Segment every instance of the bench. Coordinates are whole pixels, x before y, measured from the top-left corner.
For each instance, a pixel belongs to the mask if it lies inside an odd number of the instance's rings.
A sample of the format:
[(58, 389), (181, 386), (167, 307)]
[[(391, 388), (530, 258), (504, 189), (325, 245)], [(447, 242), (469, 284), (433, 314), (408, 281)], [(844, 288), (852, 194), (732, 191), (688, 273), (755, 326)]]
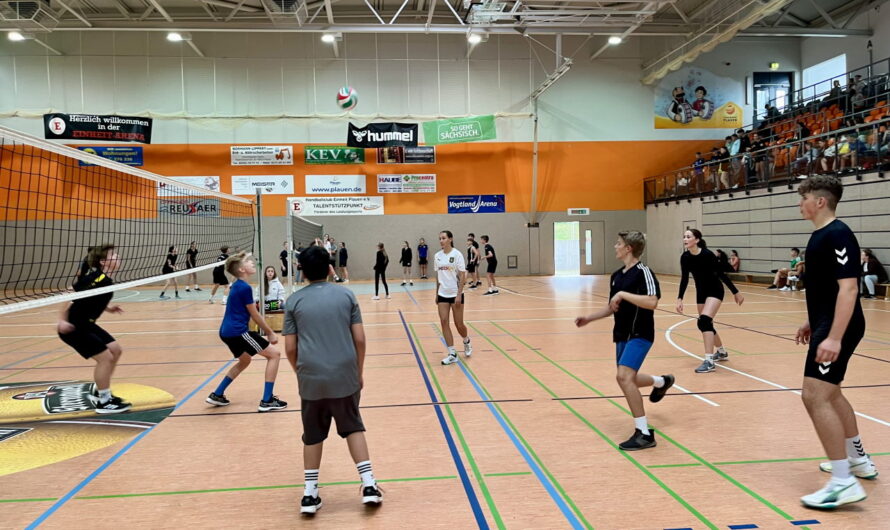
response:
[(878, 297), (882, 296), (882, 289), (883, 291), (884, 300), (890, 301), (890, 283), (879, 283), (874, 287), (876, 287), (875, 292), (875, 296)]
[[(284, 311), (267, 311), (264, 317), (266, 322), (273, 331), (279, 332), (283, 329)], [(251, 320), (248, 328), (252, 331), (258, 332), (259, 330), (257, 325)]]
[(772, 284), (774, 278), (774, 274), (764, 273), (742, 272), (727, 273), (727, 275), (733, 282), (740, 282), (760, 284), (764, 284), (768, 285)]

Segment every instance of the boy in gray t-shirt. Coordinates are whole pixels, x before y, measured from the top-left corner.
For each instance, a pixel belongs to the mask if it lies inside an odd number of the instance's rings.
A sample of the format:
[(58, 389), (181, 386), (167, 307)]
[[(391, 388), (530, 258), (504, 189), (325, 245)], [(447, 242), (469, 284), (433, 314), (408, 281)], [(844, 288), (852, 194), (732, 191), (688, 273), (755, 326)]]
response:
[(322, 247), (313, 245), (299, 254), (299, 263), (310, 284), (288, 297), (286, 302), (283, 332), (287, 357), (297, 376), (301, 401), (301, 412), (303, 427), (305, 489), (301, 504), (301, 514), (314, 514), (323, 505), (318, 493), (318, 477), (324, 441), (328, 435), (332, 419), (336, 421), (337, 433), (345, 439), (362, 481), (362, 503), (367, 504), (381, 504), (382, 494), (374, 478), (359, 408), (360, 394), (363, 384), (362, 375), (366, 344), (359, 305), (353, 293), (344, 287), (327, 282), (330, 265), (330, 254)]

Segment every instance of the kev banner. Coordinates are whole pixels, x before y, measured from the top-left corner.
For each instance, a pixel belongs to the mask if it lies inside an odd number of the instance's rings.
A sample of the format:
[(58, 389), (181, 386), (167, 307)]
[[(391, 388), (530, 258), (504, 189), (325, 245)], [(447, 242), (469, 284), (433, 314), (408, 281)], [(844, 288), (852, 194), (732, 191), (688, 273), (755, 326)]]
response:
[(147, 118), (105, 115), (69, 114), (56, 113), (44, 115), (44, 126), (45, 139), (76, 140), (92, 140), (151, 143), (152, 118)]
[(448, 214), (474, 213), (505, 213), (505, 195), (500, 195), (470, 195), (448, 196)]
[(418, 142), (418, 124), (396, 123), (373, 123), (361, 128), (349, 123), (347, 142), (348, 147), (371, 148), (392, 147), (397, 146), (416, 147)]

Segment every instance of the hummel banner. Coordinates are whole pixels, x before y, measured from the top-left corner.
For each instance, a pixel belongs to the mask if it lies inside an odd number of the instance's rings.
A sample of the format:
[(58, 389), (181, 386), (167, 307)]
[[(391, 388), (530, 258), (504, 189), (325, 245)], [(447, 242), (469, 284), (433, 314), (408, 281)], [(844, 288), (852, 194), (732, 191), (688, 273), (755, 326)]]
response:
[(418, 141), (418, 125), (402, 123), (373, 123), (361, 128), (350, 123), (347, 141), (349, 147), (371, 148), (392, 147), (396, 146), (415, 147)]

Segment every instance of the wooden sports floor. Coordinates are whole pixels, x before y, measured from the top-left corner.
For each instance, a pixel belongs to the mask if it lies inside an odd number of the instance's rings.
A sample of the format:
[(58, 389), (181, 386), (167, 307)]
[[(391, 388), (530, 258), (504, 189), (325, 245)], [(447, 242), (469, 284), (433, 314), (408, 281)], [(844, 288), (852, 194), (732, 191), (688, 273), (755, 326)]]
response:
[[(632, 434), (633, 424), (616, 384), (610, 319), (577, 330), (573, 318), (605, 304), (609, 281), (603, 277), (504, 277), (499, 296), (467, 295), (467, 316), (476, 351), (470, 361), (448, 366), (438, 364), (445, 351), (437, 327), (432, 285), (418, 283), (409, 291), (392, 281), (393, 300), (371, 301), (369, 284), (350, 284), (359, 295), (369, 341), (362, 406), (375, 474), (386, 494), (381, 508), (371, 511), (360, 504), (358, 476), (343, 441), (332, 432), (325, 449), (320, 478), (324, 506), (312, 520), (298, 514), (303, 482), (298, 387), (287, 363), (282, 363), (275, 392), (291, 406), (284, 412), (256, 414), (265, 361), (258, 360), (226, 391), (233, 405), (218, 410), (204, 403), (232, 358), (217, 336), (223, 306), (206, 304), (206, 292), (186, 294), (178, 301), (156, 302), (157, 291), (126, 291), (117, 295), (126, 313), (105, 316), (101, 323), (121, 342), (125, 353), (113, 381), (156, 387), (171, 394), (178, 407), (162, 422), (138, 435), (77, 457), (0, 477), (0, 528), (24, 528), (37, 522), (45, 528), (591, 528), (608, 529), (753, 528), (878, 529), (890, 526), (890, 303), (863, 300), (869, 329), (847, 373), (846, 393), (858, 412), (863, 443), (884, 475), (864, 483), (869, 499), (833, 512), (807, 510), (798, 498), (821, 487), (828, 477), (817, 468), (824, 455), (798, 395), (806, 349), (793, 343), (793, 333), (805, 316), (803, 293), (766, 291), (760, 286), (743, 286), (744, 306), (725, 303), (715, 322), (731, 356), (714, 374), (693, 374), (703, 347), (693, 316), (674, 313), (677, 278), (661, 277), (664, 296), (656, 316), (657, 338), (642, 371), (677, 375), (677, 385), (657, 406), (644, 401), (659, 445), (647, 451), (624, 453), (615, 446)], [(93, 368), (59, 341), (54, 332), (55, 307), (0, 317), (0, 386), (27, 381), (90, 380)], [(47, 442), (39, 450), (50, 455), (61, 448)]]

